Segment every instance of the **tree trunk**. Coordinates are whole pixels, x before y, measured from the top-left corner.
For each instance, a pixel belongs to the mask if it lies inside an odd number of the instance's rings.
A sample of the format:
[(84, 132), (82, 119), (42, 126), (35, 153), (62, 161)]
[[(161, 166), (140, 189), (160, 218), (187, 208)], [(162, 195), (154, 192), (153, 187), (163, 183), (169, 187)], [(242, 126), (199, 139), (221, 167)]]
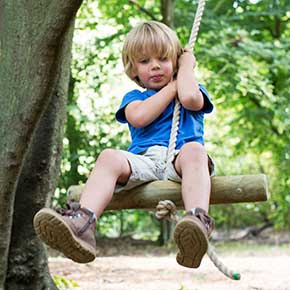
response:
[(20, 289), (53, 289), (50, 282), (47, 267), (47, 259), (42, 244), (37, 238), (34, 232), (32, 222), (36, 209), (39, 209), (46, 201), (47, 193), (52, 194), (56, 184), (59, 159), (61, 148), (61, 139), (62, 133), (59, 129), (62, 125), (64, 102), (64, 96), (55, 95), (37, 130), (34, 137), (33, 143), (27, 156), (19, 180), (16, 192), (10, 248), (7, 274), (5, 288), (7, 290)]
[(68, 80), (68, 74), (60, 74), (61, 69), (68, 72), (70, 64), (70, 57), (72, 28), (67, 36), (67, 40), (64, 44), (61, 60), (59, 64), (59, 81), (48, 106), (33, 137), (33, 141), (26, 158), (19, 180), (16, 192), (14, 211), (12, 232), (9, 255), (9, 261), (5, 289), (9, 290), (54, 289), (47, 267), (47, 259), (43, 245), (36, 236), (34, 231), (32, 222), (35, 212), (41, 208), (46, 202), (48, 197), (52, 195), (57, 185), (61, 156), (64, 123), (66, 111), (66, 100)]
[[(78, 167), (80, 164), (78, 153), (79, 145), (81, 142), (81, 137), (76, 127), (77, 126), (77, 122), (74, 116), (68, 112), (67, 117), (66, 136), (69, 141), (69, 159), (73, 161), (71, 162), (70, 163), (70, 170), (67, 174), (67, 178), (69, 181), (74, 180), (78, 181), (81, 180), (81, 176), (78, 171)], [(68, 105), (71, 106), (77, 106), (77, 98), (74, 93), (75, 81), (71, 74), (70, 76), (68, 96)]]
[[(71, 41), (71, 33), (68, 33), (76, 13), (82, 1), (56, 0), (31, 1), (17, 0), (9, 0), (0, 2), (0, 52), (0, 86), (1, 90), (0, 99), (1, 104), (0, 125), (0, 236), (0, 290), (12, 289), (11, 284), (15, 277), (11, 270), (18, 254), (18, 265), (13, 271), (21, 270), (21, 275), (25, 272), (23, 266), (26, 262), (26, 271), (35, 262), (37, 263), (31, 273), (39, 266), (41, 271), (46, 268), (46, 263), (40, 254), (38, 262), (32, 260), (37, 250), (37, 243), (31, 227), (33, 213), (43, 205), (47, 193), (53, 190), (54, 184), (49, 185), (44, 179), (53, 176), (51, 169), (57, 159), (58, 152), (48, 153), (52, 148), (56, 148), (59, 139), (54, 141), (48, 136), (53, 132), (47, 132), (45, 137), (37, 131), (33, 145), (31, 145), (32, 136), (43, 113), (55, 95), (55, 104), (62, 104), (69, 78), (60, 76), (68, 76), (69, 68), (69, 61), (63, 59), (65, 52), (70, 51)], [(48, 123), (52, 121), (54, 109), (50, 106), (45, 116)], [(37, 146), (48, 137), (45, 151), (40, 145), (43, 151), (40, 155)], [(60, 120), (55, 119), (48, 127), (52, 130), (59, 124)], [(14, 289), (33, 289), (30, 287), (14, 286)], [(20, 280), (29, 283), (24, 274)], [(6, 280), (8, 261), (10, 272)], [(29, 146), (31, 151), (24, 163)], [(52, 287), (43, 287), (37, 289), (53, 289)], [(34, 279), (38, 279), (38, 274), (34, 272)], [(32, 172), (39, 168), (38, 175)], [(40, 158), (44, 158), (45, 162), (41, 164)], [(45, 127), (42, 121), (39, 128)], [(31, 163), (38, 159), (37, 165)], [(12, 235), (12, 223), (15, 231)], [(15, 194), (18, 183), (17, 197)], [(40, 175), (45, 172), (44, 178)], [(10, 250), (11, 260), (8, 256)], [(49, 144), (54, 144), (50, 149)], [(43, 196), (43, 190), (47, 190)], [(21, 170), (23, 174), (20, 179)], [(20, 226), (20, 222), (24, 224)]]
[(162, 22), (166, 24), (168, 26), (172, 28), (174, 27), (174, 0), (161, 0), (161, 6)]

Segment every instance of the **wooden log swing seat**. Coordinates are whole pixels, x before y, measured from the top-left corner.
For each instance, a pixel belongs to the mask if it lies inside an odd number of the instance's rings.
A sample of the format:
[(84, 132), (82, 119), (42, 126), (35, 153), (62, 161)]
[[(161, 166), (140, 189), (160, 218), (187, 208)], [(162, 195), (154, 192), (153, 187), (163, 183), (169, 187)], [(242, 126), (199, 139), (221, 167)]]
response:
[[(220, 176), (211, 176), (211, 193), (210, 204), (216, 204), (241, 203), (266, 201), (268, 196), (268, 189), (266, 176), (263, 174), (259, 174), (255, 175)], [(113, 195), (113, 197), (106, 210), (137, 209), (155, 209), (158, 203), (163, 200), (172, 200), (178, 209), (183, 209), (183, 204), (181, 194), (181, 187), (180, 183), (167, 180), (155, 181), (144, 184), (130, 190), (118, 192), (119, 193)], [(84, 185), (74, 185), (68, 188), (68, 198), (74, 200), (78, 201)]]
[[(183, 204), (181, 194), (181, 187), (179, 183), (174, 182), (167, 180), (167, 175), (168, 165), (173, 161), (179, 122), (180, 110), (181, 104), (176, 96), (172, 123), (172, 127), (170, 137), (166, 163), (165, 176), (166, 180), (150, 182), (128, 191), (124, 191), (114, 195), (112, 200), (106, 209), (109, 210), (132, 209), (152, 209), (157, 206), (156, 218), (169, 218), (177, 220), (175, 213), (177, 208), (182, 208)], [(263, 174), (255, 175), (225, 176), (215, 176), (211, 178), (211, 191), (210, 204), (219, 204), (266, 201), (268, 196), (268, 189), (266, 176)], [(193, 49), (197, 36), (205, 4), (205, 0), (199, 0), (197, 9), (189, 40), (187, 47)], [(207, 254), (217, 268), (228, 277), (235, 280), (240, 280), (240, 274), (229, 269), (220, 261), (211, 245), (209, 243)], [(71, 186), (68, 191), (69, 199), (78, 200), (80, 196), (83, 186), (79, 185), (77, 186)]]

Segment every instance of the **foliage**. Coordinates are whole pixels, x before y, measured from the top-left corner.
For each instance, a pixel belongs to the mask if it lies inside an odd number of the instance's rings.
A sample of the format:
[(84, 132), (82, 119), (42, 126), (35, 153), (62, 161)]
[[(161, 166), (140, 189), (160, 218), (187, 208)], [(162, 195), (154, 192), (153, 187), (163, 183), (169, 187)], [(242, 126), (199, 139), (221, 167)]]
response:
[[(126, 149), (129, 144), (128, 132), (125, 127), (116, 123), (114, 115), (122, 95), (114, 96), (115, 92), (119, 93), (118, 89), (112, 91), (110, 84), (122, 88), (122, 80), (118, 76), (121, 72), (116, 69), (117, 60), (120, 59), (121, 42), (120, 38), (130, 29), (122, 26), (119, 31), (111, 29), (111, 21), (109, 21), (110, 27), (102, 20), (95, 2), (86, 1), (81, 9), (76, 24), (75, 39), (73, 51), (73, 58), (69, 97), (68, 98), (66, 136), (64, 143), (62, 173), (58, 189), (54, 198), (54, 203), (64, 207), (66, 200), (66, 189), (72, 184), (84, 183), (94, 164), (97, 157), (102, 150), (109, 147), (117, 149)], [(158, 229), (147, 212), (129, 211), (112, 212), (104, 213), (98, 223), (97, 235), (120, 236), (134, 232), (136, 237), (156, 240), (158, 235)], [(136, 10), (130, 9), (128, 16), (124, 15), (115, 21), (120, 24)], [(108, 29), (109, 35), (101, 36), (104, 29)], [(97, 25), (101, 26), (100, 30), (95, 30)], [(83, 39), (87, 37), (87, 41), (77, 41)], [(108, 95), (107, 99), (104, 98), (104, 93)], [(99, 3), (100, 7), (104, 7)]]
[[(207, 1), (198, 42), (195, 52), (199, 65), (200, 78), (210, 92), (216, 107), (215, 115), (208, 118), (206, 130), (207, 142), (206, 146), (215, 159), (217, 175), (246, 174), (261, 172), (267, 174), (270, 185), (271, 199), (269, 203), (261, 205), (235, 205), (214, 207), (212, 211), (217, 220), (217, 225), (234, 226), (249, 225), (246, 218), (239, 219), (230, 217), (238, 217), (249, 208), (253, 212), (252, 219), (262, 223), (272, 218), (276, 226), (288, 226), (290, 215), (288, 203), (290, 198), (289, 185), (290, 146), (289, 123), (289, 90), (287, 84), (289, 80), (289, 31), (289, 12), (289, 4), (283, 1)], [(190, 23), (190, 19), (183, 16), (176, 18), (176, 25), (179, 29), (181, 38), (187, 40), (189, 31), (181, 27), (186, 23)], [(179, 1), (177, 13), (181, 10), (185, 2)], [(189, 17), (193, 19), (192, 12)]]
[(78, 283), (74, 281), (58, 275), (54, 275), (53, 278), (53, 279), (55, 283), (58, 288), (58, 289), (63, 290), (68, 289), (77, 288), (79, 287)]
[[(198, 64), (197, 76), (201, 83), (206, 84), (215, 105), (215, 112), (206, 119), (206, 148), (215, 160), (217, 175), (251, 174), (259, 172), (267, 174), (270, 186), (271, 198), (269, 202), (262, 204), (216, 206), (211, 209), (219, 227), (239, 227), (262, 223), (272, 220), (276, 226), (285, 227), (290, 224), (289, 202), (290, 198), (289, 185), (290, 146), (289, 123), (289, 52), (289, 5), (284, 1), (232, 1), (226, 0), (218, 1), (208, 0), (204, 14), (195, 51)], [(125, 80), (120, 61), (122, 42), (125, 35), (135, 23), (145, 19), (162, 19), (160, 1), (138, 1), (139, 7), (131, 1), (102, 0), (98, 2), (86, 0), (77, 17), (72, 68), (71, 87), (68, 106), (66, 134), (63, 157), (62, 172), (57, 201), (61, 203), (64, 198), (65, 189), (70, 185), (84, 182), (98, 155), (105, 147), (126, 148), (129, 141), (127, 129), (114, 121), (114, 115), (123, 94), (132, 83)], [(100, 222), (99, 229), (101, 233), (109, 233), (114, 235), (130, 233), (140, 225), (140, 232), (150, 232), (152, 225), (151, 216), (135, 211), (106, 214)], [(174, 27), (183, 44), (186, 46), (198, 1), (175, 1), (175, 16)], [(157, 236), (154, 225), (153, 236)]]
[(177, 290), (188, 290), (188, 288), (186, 288), (183, 286), (182, 286)]
[[(225, 19), (222, 14), (218, 22), (220, 30), (208, 31), (204, 36), (198, 52), (202, 55), (205, 62), (208, 76), (204, 81), (208, 89), (214, 93), (217, 113), (216, 125), (210, 124), (211, 128), (215, 133), (214, 139), (210, 138), (213, 152), (219, 152), (218, 148), (223, 146), (224, 140), (227, 140), (227, 156), (232, 155), (232, 162), (238, 162), (240, 169), (234, 173), (242, 174), (254, 172), (266, 173), (270, 181), (271, 200), (268, 205), (255, 206), (255, 211), (261, 211), (260, 213), (265, 219), (272, 218), (277, 226), (289, 225), (289, 179), (289, 152), (290, 136), (285, 132), (289, 131), (289, 91), (286, 85), (289, 80), (289, 41), (289, 28), (285, 24), (287, 18), (286, 14), (287, 8), (285, 2), (280, 2), (280, 7), (273, 5), (274, 1), (265, 1), (253, 6), (245, 1), (236, 5), (235, 13)], [(223, 169), (227, 166), (221, 159)], [(223, 150), (219, 158), (224, 159)]]
[(137, 239), (147, 239), (157, 241), (159, 233), (158, 223), (150, 212), (139, 210), (121, 210), (117, 212), (111, 211), (103, 215), (99, 221), (97, 227), (97, 235), (100, 236), (117, 237), (126, 236), (130, 236)]

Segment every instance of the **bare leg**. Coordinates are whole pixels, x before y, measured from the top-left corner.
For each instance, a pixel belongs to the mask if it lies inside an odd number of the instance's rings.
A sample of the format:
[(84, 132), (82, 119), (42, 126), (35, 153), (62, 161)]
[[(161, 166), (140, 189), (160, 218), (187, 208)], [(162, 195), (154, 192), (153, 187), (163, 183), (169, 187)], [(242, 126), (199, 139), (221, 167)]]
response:
[(193, 208), (201, 208), (208, 212), (209, 205), (210, 191), (210, 179), (208, 165), (208, 157), (206, 152), (204, 148), (201, 144), (195, 142), (191, 142), (184, 145), (181, 149), (176, 159), (175, 163), (175, 167), (177, 171), (182, 177), (182, 196), (185, 207), (187, 211)]
[(116, 150), (110, 149), (106, 149), (102, 151), (97, 160), (95, 166), (90, 175), (87, 181), (84, 189), (81, 195), (80, 203), (82, 207), (85, 207), (95, 212), (96, 216), (99, 217), (108, 204), (112, 198), (115, 186), (117, 182), (123, 183), (127, 182), (131, 174), (131, 170), (128, 161), (124, 155), (120, 152)]
[(188, 213), (177, 223), (174, 234), (175, 241), (179, 250), (176, 257), (177, 262), (181, 265), (186, 267), (193, 268), (199, 267), (203, 257), (207, 250), (208, 246), (208, 240), (212, 227), (212, 220), (207, 214), (209, 208), (210, 186), (210, 178), (208, 166), (208, 157), (205, 150), (201, 144), (195, 142), (191, 142), (184, 145), (181, 149), (179, 154), (176, 159), (175, 164), (176, 170), (182, 177), (182, 196), (186, 212), (195, 207), (195, 212)]
[(97, 254), (95, 236), (96, 220), (94, 214), (90, 211), (93, 211), (98, 218), (112, 198), (116, 182), (126, 183), (131, 173), (130, 166), (125, 156), (119, 151), (110, 149), (106, 149), (101, 153), (96, 162), (95, 166), (88, 179), (80, 200), (81, 208), (76, 205), (60, 213), (48, 208), (44, 208), (37, 213), (34, 218), (34, 227), (38, 237), (51, 247), (58, 250), (71, 259), (80, 263), (86, 263), (94, 260)]

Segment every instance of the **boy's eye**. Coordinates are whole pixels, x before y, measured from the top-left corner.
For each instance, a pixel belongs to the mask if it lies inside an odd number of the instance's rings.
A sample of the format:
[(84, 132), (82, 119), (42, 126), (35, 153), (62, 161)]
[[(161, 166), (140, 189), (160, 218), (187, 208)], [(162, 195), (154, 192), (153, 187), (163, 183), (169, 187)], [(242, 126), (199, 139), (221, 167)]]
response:
[(168, 59), (168, 57), (160, 57), (159, 60), (162, 61), (167, 61)]
[(140, 63), (145, 64), (149, 62), (149, 59), (145, 58), (144, 59), (140, 59), (139, 62)]

